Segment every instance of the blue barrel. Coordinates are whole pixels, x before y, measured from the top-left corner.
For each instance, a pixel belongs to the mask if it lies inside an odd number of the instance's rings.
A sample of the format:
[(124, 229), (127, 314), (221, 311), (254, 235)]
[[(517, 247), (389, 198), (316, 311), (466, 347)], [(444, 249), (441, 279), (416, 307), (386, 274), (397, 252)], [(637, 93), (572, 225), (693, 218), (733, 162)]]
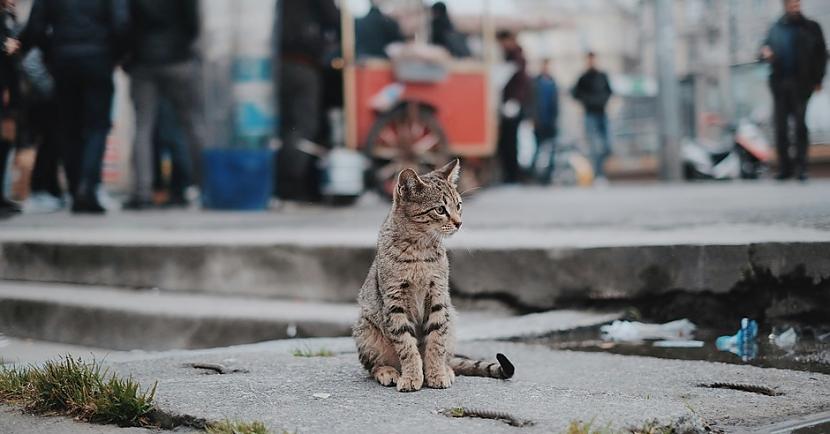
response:
[(272, 194), (274, 171), (274, 152), (269, 149), (219, 149), (208, 149), (203, 152), (204, 162), (203, 169), (202, 203), (205, 208), (227, 210), (267, 210)]

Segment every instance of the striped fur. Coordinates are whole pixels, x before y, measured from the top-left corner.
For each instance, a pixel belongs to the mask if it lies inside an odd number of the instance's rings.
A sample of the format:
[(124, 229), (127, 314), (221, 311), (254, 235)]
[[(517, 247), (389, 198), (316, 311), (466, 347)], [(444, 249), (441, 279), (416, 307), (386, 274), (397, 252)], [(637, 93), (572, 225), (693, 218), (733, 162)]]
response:
[(502, 355), (498, 355), (498, 364), (455, 357), (455, 310), (449, 297), (449, 264), (442, 240), (456, 232), (461, 226), (462, 203), (456, 188), (461, 163), (455, 160), (442, 168), (422, 176), (409, 169), (400, 172), (391, 212), (380, 229), (376, 256), (359, 295), (360, 317), (353, 329), (360, 362), (381, 385), (389, 386), (395, 385), (399, 391), (415, 391), (422, 387), (447, 388), (454, 382), (456, 374), (510, 379), (514, 366)]

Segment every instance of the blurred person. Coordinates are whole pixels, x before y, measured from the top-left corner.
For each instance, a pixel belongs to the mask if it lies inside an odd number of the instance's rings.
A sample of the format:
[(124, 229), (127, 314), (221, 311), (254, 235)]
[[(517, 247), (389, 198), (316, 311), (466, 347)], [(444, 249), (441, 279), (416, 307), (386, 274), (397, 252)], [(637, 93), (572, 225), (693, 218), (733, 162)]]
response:
[(54, 78), (60, 148), (73, 200), (72, 211), (78, 213), (104, 213), (105, 209), (98, 201), (97, 190), (101, 180), (102, 160), (111, 123), (110, 118), (114, 88), (112, 71), (123, 54), (123, 45), (129, 24), (129, 8), (126, 0), (35, 0), (27, 24), (20, 36), (20, 50), (24, 53), (39, 44), (48, 55), (47, 62)]
[(585, 134), (590, 146), (591, 155), (594, 162), (594, 171), (597, 183), (602, 184), (607, 183), (604, 167), (605, 162), (612, 153), (609, 126), (606, 111), (607, 104), (613, 93), (607, 75), (596, 67), (596, 54), (590, 51), (586, 57), (587, 69), (578, 80), (572, 91), (572, 96), (583, 105), (585, 112)]
[(536, 147), (530, 167), (531, 174), (535, 175), (539, 157), (543, 150), (549, 150), (549, 158), (544, 172), (539, 179), (543, 184), (550, 184), (555, 166), (555, 144), (558, 133), (559, 101), (558, 87), (556, 81), (553, 77), (550, 69), (551, 59), (544, 59), (542, 64), (540, 73), (533, 81), (533, 117), (534, 133), (536, 141)]
[(388, 45), (392, 43), (404, 41), (404, 37), (401, 31), (399, 24), (392, 18), (382, 12), (378, 6), (376, 0), (372, 0), (369, 12), (363, 17), (357, 19), (355, 24), (356, 44), (356, 54), (358, 58), (364, 57), (377, 58), (387, 58), (388, 56), (385, 50)]
[(445, 3), (440, 1), (433, 4), (431, 8), (432, 14), (430, 40), (431, 43), (446, 48), (453, 57), (469, 57), (471, 54), (465, 36), (457, 31), (449, 15), (447, 7)]
[[(761, 50), (761, 57), (771, 64), (770, 86), (774, 101), (774, 118), (779, 166), (779, 171), (775, 178), (785, 180), (795, 175), (800, 180), (805, 181), (807, 177), (809, 134), (805, 119), (808, 102), (813, 92), (821, 90), (826, 70), (827, 56), (827, 47), (820, 25), (802, 15), (800, 0), (784, 0), (785, 13), (771, 28)], [(792, 116), (795, 124), (795, 143), (790, 144), (789, 120)], [(795, 146), (795, 159), (793, 160), (790, 153), (791, 145)]]
[(194, 46), (200, 32), (199, 0), (160, 1), (156, 0), (131, 0), (130, 7), (133, 28), (130, 44), (130, 62), (127, 68), (131, 78), (131, 93), (136, 115), (136, 127), (132, 158), (134, 175), (133, 192), (123, 208), (131, 210), (142, 210), (154, 207), (153, 196), (153, 136), (155, 131), (161, 97), (165, 97), (170, 103), (177, 119), (186, 136), (189, 148), (191, 181), (198, 186), (201, 179), (201, 151), (205, 143), (206, 129), (199, 87), (200, 72)]
[[(160, 205), (166, 207), (186, 207), (189, 203), (185, 192), (190, 184), (190, 176), (189, 171), (190, 163), (187, 151), (187, 144), (184, 135), (179, 126), (175, 110), (167, 98), (162, 97), (159, 101), (158, 111), (153, 139), (153, 188), (156, 195), (165, 196)], [(165, 179), (164, 166), (165, 155), (169, 157), (170, 165), (169, 179)]]
[(526, 69), (526, 59), (514, 33), (503, 30), (497, 33), (496, 37), (504, 52), (505, 60), (514, 65), (515, 71), (506, 84), (502, 92), (500, 115), (498, 143), (498, 152), (502, 167), (504, 182), (510, 184), (520, 182), (520, 168), (518, 162), (518, 129), (524, 114), (524, 107), (527, 101), (529, 90), (529, 79)]
[(281, 199), (304, 201), (318, 201), (321, 197), (319, 178), (317, 171), (317, 158), (301, 149), (305, 145), (318, 139), (320, 132), (320, 123), (323, 97), (322, 66), (328, 39), (339, 32), (340, 14), (333, 0), (285, 0), (277, 4), (282, 8), (282, 25), (280, 43), (280, 80), (279, 84), (282, 146), (277, 155), (277, 166), (276, 193)]
[(16, 22), (15, 4), (13, 0), (1, 0), (0, 5), (0, 37), (4, 43), (4, 49), (0, 56), (0, 215), (18, 214), (22, 209), (17, 203), (5, 198), (5, 188), (6, 170), (8, 166), (8, 159), (15, 144), (17, 121), (16, 117), (20, 99), (19, 78), (13, 54), (17, 47), (17, 41), (13, 38)]
[(26, 212), (56, 212), (64, 207), (64, 193), (59, 180), (59, 173), (61, 162), (61, 154), (59, 146), (59, 138), (53, 124), (57, 116), (57, 106), (54, 93), (54, 81), (46, 66), (42, 51), (36, 48), (31, 50), (21, 61), (21, 69), (25, 85), (25, 134), (29, 143), (35, 144), (37, 151), (30, 184), (31, 193), (26, 204)]

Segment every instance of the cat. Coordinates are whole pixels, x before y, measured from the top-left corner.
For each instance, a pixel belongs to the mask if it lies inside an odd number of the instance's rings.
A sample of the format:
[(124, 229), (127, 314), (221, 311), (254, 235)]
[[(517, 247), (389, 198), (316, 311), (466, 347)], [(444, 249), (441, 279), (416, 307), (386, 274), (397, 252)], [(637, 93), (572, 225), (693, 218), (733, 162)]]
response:
[(498, 363), (473, 360), (454, 354), (456, 313), (449, 295), (449, 264), (443, 239), (457, 232), (462, 226), (462, 200), (457, 188), (461, 163), (456, 159), (445, 166), (420, 177), (412, 168), (399, 172), (391, 211), (380, 229), (376, 255), (359, 295), (360, 316), (353, 328), (360, 362), (382, 386), (396, 386), (398, 391), (418, 391), (424, 384), (431, 388), (449, 388), (457, 375), (481, 376), (505, 379), (512, 377), (515, 368), (503, 354), (497, 354)]

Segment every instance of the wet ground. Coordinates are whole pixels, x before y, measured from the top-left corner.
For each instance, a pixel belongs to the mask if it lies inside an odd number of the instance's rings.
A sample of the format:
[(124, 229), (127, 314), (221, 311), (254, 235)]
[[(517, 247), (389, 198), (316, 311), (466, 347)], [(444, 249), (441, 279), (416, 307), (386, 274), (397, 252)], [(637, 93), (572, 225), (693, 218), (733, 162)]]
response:
[[(825, 334), (830, 332), (827, 328), (797, 327), (799, 338), (793, 347), (781, 348), (773, 343), (769, 337), (773, 329), (761, 326), (757, 341), (757, 351), (753, 354), (738, 355), (731, 352), (718, 350), (714, 344), (718, 336), (733, 335), (737, 330), (723, 330), (700, 328), (694, 333), (694, 339), (703, 341), (703, 346), (699, 348), (672, 348), (658, 347), (654, 345), (655, 340), (648, 340), (640, 342), (614, 342), (601, 339), (599, 329), (583, 329), (532, 341), (556, 349), (589, 352), (605, 352), (624, 355), (630, 355), (683, 360), (698, 360), (736, 364), (747, 364), (761, 367), (787, 369), (830, 374), (830, 338)], [(777, 325), (775, 331), (780, 333), (790, 327)], [(824, 341), (819, 340), (819, 336), (823, 337)]]

